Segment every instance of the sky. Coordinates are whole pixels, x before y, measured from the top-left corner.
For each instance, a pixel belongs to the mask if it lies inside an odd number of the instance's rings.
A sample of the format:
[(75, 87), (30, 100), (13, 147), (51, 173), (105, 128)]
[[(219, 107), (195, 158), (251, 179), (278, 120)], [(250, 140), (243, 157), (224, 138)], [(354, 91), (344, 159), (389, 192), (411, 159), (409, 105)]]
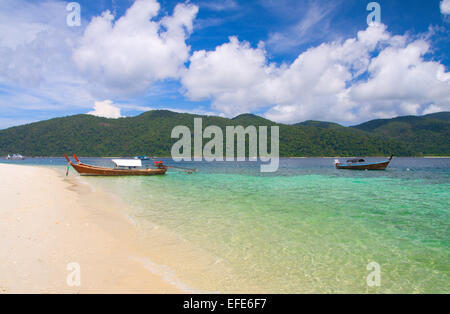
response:
[[(243, 113), (253, 113), (281, 123), (295, 123), (311, 119), (353, 125), (373, 119), (409, 115), (419, 115), (450, 110), (450, 0), (378, 0), (376, 10), (369, 0), (193, 0), (184, 2), (180, 0), (120, 0), (78, 1), (80, 20), (77, 24), (77, 5), (57, 0), (34, 1), (20, 0), (0, 0), (0, 129), (46, 119), (83, 113), (113, 118), (137, 115), (147, 110), (164, 109), (182, 112), (233, 117)], [(370, 13), (380, 13), (368, 21)]]

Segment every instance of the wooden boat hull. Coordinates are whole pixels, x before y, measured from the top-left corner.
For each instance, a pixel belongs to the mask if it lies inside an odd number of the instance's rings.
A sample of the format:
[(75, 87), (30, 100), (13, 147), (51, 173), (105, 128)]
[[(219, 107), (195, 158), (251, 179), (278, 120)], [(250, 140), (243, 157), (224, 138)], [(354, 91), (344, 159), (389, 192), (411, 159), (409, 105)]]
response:
[(148, 169), (130, 169), (110, 168), (94, 166), (80, 163), (76, 164), (70, 163), (73, 168), (82, 176), (142, 176), (163, 175), (167, 172), (167, 168)]
[(343, 164), (337, 163), (336, 166), (337, 169), (356, 170), (386, 170), (390, 162), (391, 161), (386, 161), (384, 162), (368, 164), (354, 164), (356, 165), (348, 164)]

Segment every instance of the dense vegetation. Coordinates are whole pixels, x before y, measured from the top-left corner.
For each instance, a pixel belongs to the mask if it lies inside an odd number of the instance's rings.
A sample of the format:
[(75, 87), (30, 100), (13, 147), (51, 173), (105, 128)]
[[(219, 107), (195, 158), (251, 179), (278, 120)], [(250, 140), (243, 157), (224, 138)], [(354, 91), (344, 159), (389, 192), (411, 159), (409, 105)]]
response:
[[(203, 128), (209, 125), (217, 125), (225, 131), (225, 127), (231, 125), (280, 126), (280, 155), (284, 157), (303, 156), (371, 156), (388, 155), (391, 151), (400, 156), (441, 155), (450, 156), (449, 138), (450, 122), (450, 113), (446, 112), (419, 117), (410, 116), (383, 120), (375, 120), (352, 127), (346, 127), (333, 123), (314, 121), (308, 121), (294, 125), (277, 124), (264, 118), (249, 114), (244, 114), (232, 119), (210, 116), (203, 116), (160, 110), (147, 112), (135, 117), (109, 119), (86, 115), (78, 115), (54, 119), (6, 129), (0, 131), (0, 155), (19, 153), (28, 156), (61, 156), (65, 153), (76, 153), (82, 156), (133, 156), (137, 155), (170, 156), (171, 147), (178, 139), (171, 139), (171, 130), (178, 125), (186, 125), (193, 131), (193, 122), (195, 117), (203, 117)], [(210, 140), (204, 139), (203, 144)]]
[(441, 112), (420, 117), (412, 116), (407, 116), (391, 119), (373, 120), (354, 127), (355, 128), (397, 141), (400, 141), (406, 144), (408, 150), (416, 154), (435, 155), (450, 155), (450, 127), (450, 112)]

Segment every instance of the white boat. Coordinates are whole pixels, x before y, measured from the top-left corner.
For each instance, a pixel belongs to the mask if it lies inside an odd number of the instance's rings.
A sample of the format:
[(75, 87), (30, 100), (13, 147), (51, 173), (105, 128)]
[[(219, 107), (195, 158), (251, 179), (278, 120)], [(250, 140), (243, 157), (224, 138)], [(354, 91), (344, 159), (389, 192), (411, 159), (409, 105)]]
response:
[(7, 158), (5, 159), (12, 160), (23, 160), (25, 159), (22, 155), (18, 154), (13, 154), (12, 156), (8, 154)]
[(146, 160), (150, 160), (150, 158), (146, 156), (138, 156), (134, 157), (134, 159), (146, 161)]

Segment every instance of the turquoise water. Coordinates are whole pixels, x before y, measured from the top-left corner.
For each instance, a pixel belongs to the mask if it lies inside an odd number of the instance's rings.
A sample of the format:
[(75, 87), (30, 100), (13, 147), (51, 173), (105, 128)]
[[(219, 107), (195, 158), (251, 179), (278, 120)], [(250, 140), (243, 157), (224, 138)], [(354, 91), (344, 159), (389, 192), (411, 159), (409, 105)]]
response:
[[(200, 288), (223, 292), (238, 291), (284, 293), (310, 292), (363, 293), (450, 293), (450, 236), (449, 231), (450, 159), (429, 159), (399, 158), (394, 160), (387, 172), (361, 172), (341, 171), (333, 169), (333, 159), (282, 159), (279, 173), (260, 175), (258, 163), (200, 163), (183, 165), (199, 168), (199, 173), (191, 175), (172, 171), (164, 177), (116, 178), (84, 178), (90, 183), (104, 187), (122, 198), (132, 209), (131, 215), (140, 221), (150, 221), (169, 230), (190, 245), (213, 257), (223, 267), (219, 269), (216, 263), (206, 265), (209, 274), (216, 266), (219, 273), (225, 268), (230, 271), (225, 279), (207, 283), (209, 275), (187, 276), (180, 271), (179, 276)], [(370, 272), (366, 268), (369, 262), (377, 262), (381, 268), (381, 287), (367, 287), (366, 278)], [(91, 160), (92, 163), (107, 164), (106, 160)]]

